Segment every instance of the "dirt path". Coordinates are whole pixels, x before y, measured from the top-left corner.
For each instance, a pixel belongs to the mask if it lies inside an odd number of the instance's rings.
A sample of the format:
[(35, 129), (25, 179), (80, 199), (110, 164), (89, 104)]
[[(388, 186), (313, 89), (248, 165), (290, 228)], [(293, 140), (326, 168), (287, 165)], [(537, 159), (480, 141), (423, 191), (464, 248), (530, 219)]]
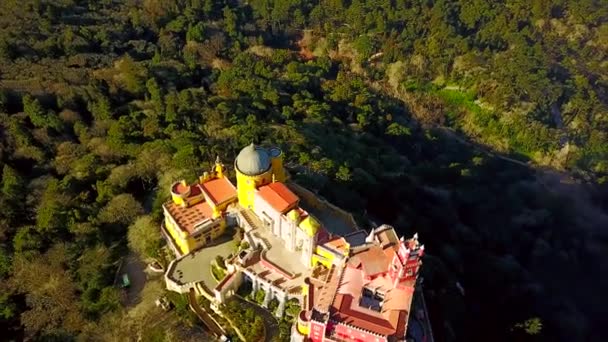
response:
[(127, 294), (126, 307), (131, 307), (139, 303), (141, 299), (140, 295), (146, 283), (147, 275), (144, 271), (146, 266), (134, 252), (130, 252), (128, 256), (124, 259), (119, 276), (120, 278), (125, 272), (128, 276), (130, 281), (130, 286), (127, 290)]

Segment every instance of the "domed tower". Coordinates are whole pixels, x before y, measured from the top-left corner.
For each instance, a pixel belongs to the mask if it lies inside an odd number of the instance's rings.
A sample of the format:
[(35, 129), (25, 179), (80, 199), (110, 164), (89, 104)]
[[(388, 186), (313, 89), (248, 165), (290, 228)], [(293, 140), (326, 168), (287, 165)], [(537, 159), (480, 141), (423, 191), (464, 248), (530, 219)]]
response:
[(246, 208), (253, 208), (254, 191), (260, 186), (271, 183), (273, 174), (271, 164), (271, 158), (267, 150), (252, 143), (241, 150), (235, 161), (235, 167), (237, 183), (237, 191), (239, 204)]

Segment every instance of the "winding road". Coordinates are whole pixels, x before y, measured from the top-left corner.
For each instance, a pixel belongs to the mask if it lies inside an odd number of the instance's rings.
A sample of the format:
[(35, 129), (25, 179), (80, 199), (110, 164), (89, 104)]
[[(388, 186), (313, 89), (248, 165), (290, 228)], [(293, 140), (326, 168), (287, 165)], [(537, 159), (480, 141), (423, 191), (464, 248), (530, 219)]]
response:
[(197, 302), (197, 297), (194, 289), (191, 287), (188, 298), (190, 307), (197, 315), (202, 322), (207, 328), (209, 332), (213, 334), (215, 337), (219, 338), (225, 334), (223, 330)]

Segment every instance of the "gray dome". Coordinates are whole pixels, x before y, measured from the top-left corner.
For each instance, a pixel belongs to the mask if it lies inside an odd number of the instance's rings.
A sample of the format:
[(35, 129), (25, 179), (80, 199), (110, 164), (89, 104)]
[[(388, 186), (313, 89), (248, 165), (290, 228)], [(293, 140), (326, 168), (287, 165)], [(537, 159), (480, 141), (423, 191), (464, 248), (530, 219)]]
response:
[(267, 151), (263, 148), (259, 147), (255, 147), (253, 143), (252, 143), (241, 150), (236, 159), (235, 163), (237, 168), (241, 173), (252, 176), (262, 174), (270, 168), (271, 164), (270, 158)]

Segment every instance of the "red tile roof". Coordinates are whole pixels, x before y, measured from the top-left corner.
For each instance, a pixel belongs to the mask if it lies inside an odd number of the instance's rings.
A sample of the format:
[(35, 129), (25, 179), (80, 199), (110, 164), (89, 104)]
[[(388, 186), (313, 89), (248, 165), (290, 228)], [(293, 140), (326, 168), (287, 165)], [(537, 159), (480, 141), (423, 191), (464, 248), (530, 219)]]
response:
[[(381, 314), (377, 314), (368, 309), (358, 308), (358, 303), (352, 301), (357, 300), (349, 295), (337, 294), (332, 307), (333, 312), (331, 319), (385, 336), (395, 334), (398, 328), (398, 322), (405, 326), (405, 321), (399, 322), (399, 311), (392, 311), (389, 315), (389, 320), (385, 319)], [(407, 317), (407, 313), (403, 316)]]
[[(324, 313), (329, 308), (330, 320), (373, 333), (385, 336), (391, 336), (401, 338), (405, 335), (416, 279), (412, 278), (397, 283), (386, 273), (389, 269), (391, 261), (399, 247), (399, 242), (393, 229), (385, 229), (376, 232), (377, 241), (352, 248), (352, 253), (345, 266), (341, 270), (339, 278), (339, 285), (331, 281), (317, 286), (308, 294), (313, 296), (314, 309)], [(359, 305), (364, 288), (373, 289), (385, 295), (379, 311)], [(331, 241), (327, 244), (339, 244), (340, 238)], [(334, 325), (333, 332), (337, 331)], [(327, 302), (331, 297), (331, 303)]]
[(343, 254), (349, 247), (346, 241), (343, 237), (338, 237), (329, 241), (322, 245), (334, 250), (339, 253)]
[(388, 271), (391, 259), (385, 253), (380, 246), (374, 245), (367, 249), (355, 254), (349, 259), (348, 264), (354, 267), (359, 267), (360, 265), (367, 276), (373, 276)]
[(237, 193), (236, 189), (232, 183), (226, 178), (217, 178), (205, 182), (200, 185), (205, 193), (213, 203), (216, 206), (237, 197)]
[(179, 227), (180, 229), (184, 230), (190, 234), (194, 233), (194, 228), (196, 224), (206, 219), (212, 218), (213, 211), (207, 202), (201, 202), (188, 207), (182, 207), (176, 204), (172, 201), (168, 201), (165, 205), (165, 207)]
[[(375, 333), (387, 336), (403, 336), (404, 334), (413, 294), (415, 281), (396, 287), (388, 276), (381, 276), (370, 281), (364, 279), (362, 270), (346, 267), (342, 280), (331, 306), (331, 319)], [(363, 287), (375, 288), (385, 293), (385, 299), (381, 311), (376, 311), (358, 306)]]
[(174, 185), (174, 187), (173, 192), (179, 194), (184, 194), (189, 191), (190, 191), (190, 186), (182, 184), (183, 183), (179, 182)]
[(194, 197), (200, 195), (202, 190), (198, 184), (192, 186), (188, 185), (185, 185), (180, 182), (176, 182), (173, 186), (172, 188), (172, 192), (176, 194), (185, 195), (189, 190), (189, 194), (184, 197), (189, 198)]
[(276, 182), (260, 187), (258, 193), (260, 197), (276, 210), (282, 213), (286, 212), (290, 209), (297, 205), (299, 198), (284, 184), (280, 182)]

